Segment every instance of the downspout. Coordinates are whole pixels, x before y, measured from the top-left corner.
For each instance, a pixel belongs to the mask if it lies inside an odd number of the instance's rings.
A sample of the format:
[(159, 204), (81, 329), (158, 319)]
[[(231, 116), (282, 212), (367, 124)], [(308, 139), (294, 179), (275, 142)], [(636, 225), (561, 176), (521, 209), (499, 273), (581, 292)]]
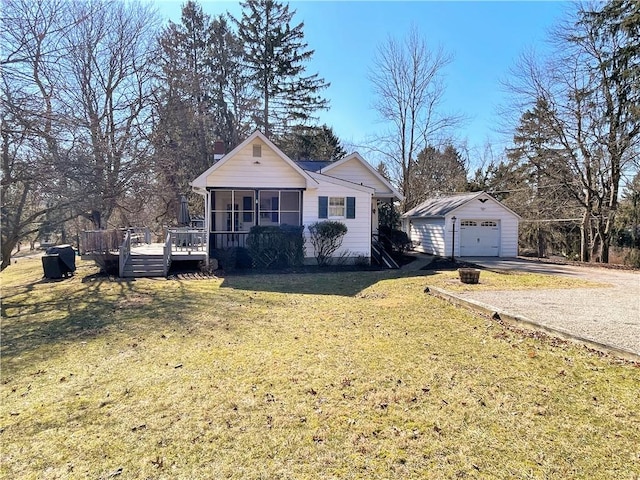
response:
[(205, 264), (208, 269), (210, 262), (210, 247), (209, 245), (210, 241), (210, 237), (209, 233), (211, 230), (210, 226), (211, 218), (211, 201), (210, 197), (212, 192), (205, 190), (204, 198), (205, 204), (205, 213), (204, 226), (205, 230), (204, 234), (205, 240)]

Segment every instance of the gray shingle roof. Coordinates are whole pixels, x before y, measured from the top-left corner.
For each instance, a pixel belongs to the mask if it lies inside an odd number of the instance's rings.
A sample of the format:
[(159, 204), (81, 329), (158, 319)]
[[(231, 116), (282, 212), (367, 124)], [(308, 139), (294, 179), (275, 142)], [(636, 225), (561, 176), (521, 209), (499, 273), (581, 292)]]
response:
[(326, 167), (332, 163), (328, 161), (318, 161), (309, 160), (305, 161), (294, 161), (298, 166), (304, 170), (312, 172), (318, 172)]
[(428, 199), (419, 205), (402, 215), (403, 218), (418, 217), (443, 217), (453, 210), (461, 206), (471, 200), (483, 194), (485, 192), (473, 192), (448, 196), (436, 197)]

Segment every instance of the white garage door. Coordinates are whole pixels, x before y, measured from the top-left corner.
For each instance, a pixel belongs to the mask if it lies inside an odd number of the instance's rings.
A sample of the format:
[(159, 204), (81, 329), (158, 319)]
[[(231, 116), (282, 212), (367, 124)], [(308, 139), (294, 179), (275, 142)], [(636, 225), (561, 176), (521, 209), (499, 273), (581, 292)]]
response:
[(500, 237), (499, 220), (461, 220), (460, 225), (460, 256), (499, 256)]

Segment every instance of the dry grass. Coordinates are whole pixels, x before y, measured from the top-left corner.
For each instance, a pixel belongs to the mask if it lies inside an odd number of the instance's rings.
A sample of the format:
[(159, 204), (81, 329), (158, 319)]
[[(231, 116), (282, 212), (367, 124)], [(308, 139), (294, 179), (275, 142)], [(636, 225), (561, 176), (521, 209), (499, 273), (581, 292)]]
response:
[[(403, 276), (380, 272), (304, 275), (250, 275), (198, 281), (152, 280), (120, 281), (94, 275), (94, 268), (81, 262), (75, 278), (58, 282), (40, 281), (41, 266), (36, 260), (22, 262), (2, 273), (2, 384), (0, 388), (1, 474), (3, 478), (279, 478), (537, 478), (634, 479), (640, 475), (640, 415), (638, 401), (639, 367), (597, 355), (572, 345), (523, 337), (494, 323), (422, 293), (425, 285), (451, 282), (448, 272)], [(482, 273), (480, 288), (489, 288), (494, 281), (513, 288), (531, 288), (549, 279)]]
[(496, 272), (482, 269), (478, 284), (463, 284), (459, 280), (457, 271), (439, 271), (428, 279), (431, 285), (457, 292), (485, 290), (510, 290), (543, 289), (587, 288), (605, 287), (609, 285), (576, 278), (562, 276), (544, 275), (530, 273)]

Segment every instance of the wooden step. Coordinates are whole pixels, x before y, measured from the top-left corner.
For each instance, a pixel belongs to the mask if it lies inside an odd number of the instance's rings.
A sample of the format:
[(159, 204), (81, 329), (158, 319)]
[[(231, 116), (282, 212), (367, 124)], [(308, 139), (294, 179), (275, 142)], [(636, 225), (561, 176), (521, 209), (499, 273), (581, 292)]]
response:
[(134, 277), (138, 278), (143, 277), (164, 277), (165, 275), (164, 259), (163, 255), (131, 255), (128, 259), (123, 272), (123, 277), (129, 278)]

